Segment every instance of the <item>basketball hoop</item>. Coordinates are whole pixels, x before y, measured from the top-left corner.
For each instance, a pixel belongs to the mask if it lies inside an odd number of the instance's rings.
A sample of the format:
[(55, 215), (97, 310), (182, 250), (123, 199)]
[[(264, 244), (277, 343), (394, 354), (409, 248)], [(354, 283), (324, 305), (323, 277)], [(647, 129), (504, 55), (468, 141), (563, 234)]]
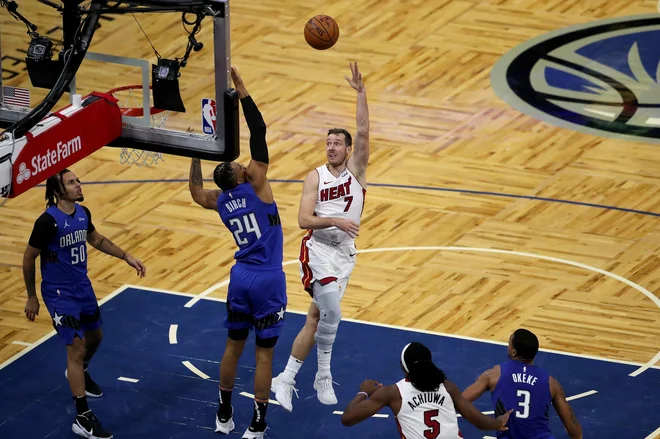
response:
[[(138, 84), (118, 87), (107, 92), (118, 100), (117, 104), (123, 117), (128, 117), (140, 118), (144, 117), (144, 110), (142, 105), (143, 95), (143, 86)], [(126, 164), (149, 167), (155, 165), (164, 160), (161, 153), (139, 149), (125, 148), (121, 148), (120, 159), (120, 164)], [(151, 127), (162, 129), (164, 127), (169, 115), (168, 111), (156, 108), (151, 104), (149, 111), (151, 122)], [(150, 92), (150, 105), (153, 99), (153, 95)]]

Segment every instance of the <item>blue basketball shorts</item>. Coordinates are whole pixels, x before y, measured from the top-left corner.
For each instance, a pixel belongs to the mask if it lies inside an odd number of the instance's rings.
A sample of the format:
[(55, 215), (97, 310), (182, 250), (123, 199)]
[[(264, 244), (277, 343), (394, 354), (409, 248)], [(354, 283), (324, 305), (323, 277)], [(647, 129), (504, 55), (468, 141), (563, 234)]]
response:
[(227, 315), (224, 322), (224, 327), (231, 330), (254, 329), (257, 338), (264, 339), (279, 336), (282, 330), (287, 303), (286, 286), (286, 279), (285, 274), (281, 268), (270, 269), (263, 267), (237, 263), (231, 269), (227, 300)]
[(67, 345), (71, 345), (75, 337), (84, 339), (84, 333), (101, 328), (102, 320), (97, 300), (90, 281), (86, 280), (81, 282), (73, 284), (61, 285), (42, 283), (42, 294), (45, 305), (53, 321), (53, 325), (61, 340)]

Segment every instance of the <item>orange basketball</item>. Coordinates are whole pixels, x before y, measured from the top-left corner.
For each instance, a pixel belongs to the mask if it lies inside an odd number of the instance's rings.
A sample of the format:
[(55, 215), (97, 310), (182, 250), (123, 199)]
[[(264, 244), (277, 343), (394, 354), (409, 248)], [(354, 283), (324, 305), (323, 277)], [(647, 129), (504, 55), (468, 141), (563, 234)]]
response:
[(339, 37), (339, 28), (335, 20), (331, 17), (324, 15), (317, 15), (310, 19), (305, 25), (304, 34), (306, 40), (309, 45), (315, 49), (320, 50), (326, 50), (333, 46), (337, 41)]

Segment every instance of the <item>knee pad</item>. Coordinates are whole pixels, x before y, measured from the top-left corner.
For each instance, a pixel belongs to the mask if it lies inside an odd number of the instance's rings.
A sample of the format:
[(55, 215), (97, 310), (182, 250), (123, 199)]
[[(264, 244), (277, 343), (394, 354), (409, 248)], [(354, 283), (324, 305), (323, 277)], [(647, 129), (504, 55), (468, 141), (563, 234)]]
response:
[(248, 337), (249, 333), (249, 329), (245, 328), (247, 329), (229, 329), (228, 332), (228, 336), (231, 340), (238, 341), (246, 340)]
[(340, 307), (339, 292), (335, 285), (334, 291), (329, 291), (315, 296), (316, 302), (320, 312), (320, 318), (315, 335), (315, 339), (319, 345), (325, 346), (332, 345), (334, 342), (340, 321), (342, 317), (342, 313)]
[(262, 338), (256, 337), (256, 346), (260, 347), (261, 348), (269, 349), (274, 348), (277, 342), (279, 337), (275, 336), (276, 337)]

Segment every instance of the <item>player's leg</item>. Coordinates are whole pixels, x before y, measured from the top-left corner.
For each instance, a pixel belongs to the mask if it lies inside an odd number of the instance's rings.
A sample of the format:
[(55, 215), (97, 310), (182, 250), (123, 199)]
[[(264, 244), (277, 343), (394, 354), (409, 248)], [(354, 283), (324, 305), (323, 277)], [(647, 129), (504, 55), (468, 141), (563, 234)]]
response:
[(252, 326), (252, 319), (249, 301), (248, 288), (252, 281), (250, 274), (247, 270), (235, 266), (231, 269), (227, 300), (227, 312), (223, 326), (228, 329), (228, 339), (220, 366), (220, 382), (218, 396), (219, 406), (216, 415), (216, 432), (228, 434), (236, 427), (233, 421), (233, 409), (231, 401), (236, 374), (237, 364), (243, 350), (249, 331)]
[(86, 395), (90, 397), (100, 397), (104, 394), (101, 388), (93, 379), (88, 371), (89, 364), (101, 343), (103, 337), (103, 333), (101, 328), (102, 322), (100, 309), (90, 281), (78, 285), (81, 301), (82, 308), (80, 318), (82, 330), (84, 334), (85, 346), (85, 356), (83, 361)]
[(320, 312), (320, 316), (315, 338), (317, 345), (318, 371), (315, 378), (314, 389), (317, 390), (317, 396), (320, 402), (329, 405), (337, 404), (337, 399), (332, 384), (332, 376), (330, 367), (332, 350), (342, 316), (341, 307), (341, 295), (339, 291), (339, 284), (336, 280), (325, 284), (319, 282), (315, 282), (314, 287), (314, 300)]
[(317, 330), (317, 326), (319, 321), (319, 311), (316, 305), (312, 302), (309, 308), (304, 325), (296, 337), (292, 346), (290, 357), (286, 367), (281, 375), (288, 383), (295, 384), (295, 378), (305, 360), (316, 343), (314, 336)]
[(250, 425), (242, 437), (245, 439), (255, 439), (262, 438), (267, 427), (266, 416), (272, 378), (272, 367), (273, 351), (283, 327), (287, 303), (286, 288), (286, 278), (283, 271), (262, 272), (255, 281), (251, 290), (251, 301), (254, 308), (253, 321), (256, 338), (256, 367), (254, 391), (255, 396), (253, 417)]
[[(66, 374), (76, 408), (77, 415), (72, 425), (72, 432), (83, 437), (90, 437), (93, 431), (96, 438), (111, 438), (112, 434), (103, 429), (100, 423), (88, 406), (85, 385), (85, 375), (83, 363), (86, 353), (86, 344), (80, 320), (81, 310), (78, 303), (73, 300), (47, 300), (46, 297), (53, 297), (42, 284), (42, 293), (44, 297), (44, 302), (53, 320), (53, 325), (62, 341), (66, 345), (67, 353), (67, 370)], [(57, 290), (65, 297), (71, 297), (71, 292), (65, 287), (58, 287)]]

